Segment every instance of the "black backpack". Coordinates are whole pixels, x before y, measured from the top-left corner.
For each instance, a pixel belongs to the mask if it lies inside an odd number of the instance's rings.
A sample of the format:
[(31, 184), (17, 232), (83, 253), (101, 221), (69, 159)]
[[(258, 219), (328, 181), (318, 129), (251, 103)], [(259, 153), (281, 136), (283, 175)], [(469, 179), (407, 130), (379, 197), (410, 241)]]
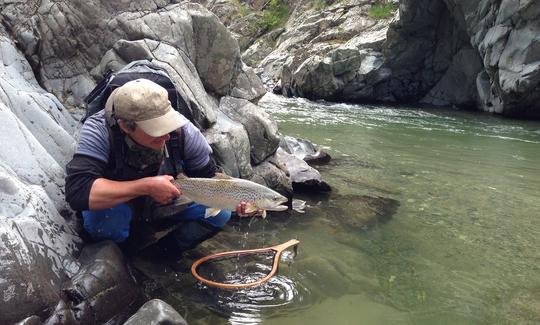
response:
[[(130, 81), (142, 78), (150, 80), (165, 88), (168, 92), (169, 100), (173, 108), (178, 111), (191, 121), (192, 119), (191, 113), (186, 103), (175, 87), (166, 70), (152, 63), (148, 60), (138, 60), (130, 63), (121, 69), (115, 72), (110, 70), (104, 74), (103, 78), (89, 94), (84, 100), (86, 109), (86, 113), (82, 121), (83, 122), (89, 117), (103, 109), (105, 106), (108, 98), (115, 89)], [(168, 151), (173, 162), (173, 166), (175, 175), (182, 171), (182, 166), (181, 162), (183, 155), (183, 131), (180, 135), (176, 132), (172, 132), (170, 140), (167, 145)], [(112, 137), (111, 142), (114, 152), (120, 151), (124, 150), (123, 137), (119, 127), (113, 121), (113, 125), (109, 125)], [(119, 172), (123, 169), (123, 154), (115, 154), (115, 169)]]

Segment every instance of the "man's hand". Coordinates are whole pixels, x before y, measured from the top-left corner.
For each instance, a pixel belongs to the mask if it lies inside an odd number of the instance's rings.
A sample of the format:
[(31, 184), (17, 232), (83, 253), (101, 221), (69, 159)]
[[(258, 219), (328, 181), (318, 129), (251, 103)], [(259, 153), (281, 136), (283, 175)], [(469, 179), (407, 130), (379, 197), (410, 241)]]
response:
[(175, 179), (169, 175), (162, 175), (160, 176), (148, 177), (147, 180), (148, 191), (148, 195), (152, 197), (158, 204), (166, 204), (170, 203), (175, 199), (181, 195), (181, 191), (171, 182)]
[(257, 211), (251, 213), (247, 213), (246, 211), (247, 203), (242, 201), (241, 203), (237, 205), (236, 210), (237, 215), (240, 217), (245, 217), (258, 216), (262, 215), (263, 211), (264, 210), (258, 209), (257, 210)]

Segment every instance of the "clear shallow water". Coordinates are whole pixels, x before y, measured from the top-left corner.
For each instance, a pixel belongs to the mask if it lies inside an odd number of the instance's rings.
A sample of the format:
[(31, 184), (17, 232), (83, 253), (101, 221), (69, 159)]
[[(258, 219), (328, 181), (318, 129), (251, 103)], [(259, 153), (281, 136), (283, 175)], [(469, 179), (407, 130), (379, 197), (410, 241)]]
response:
[[(224, 235), (231, 249), (269, 246), (295, 238), (300, 239), (299, 254), (294, 258), (285, 253), (279, 275), (268, 284), (256, 289), (233, 292), (214, 290), (192, 283), (173, 290), (190, 324), (524, 324), (540, 324), (540, 123), (519, 121), (455, 111), (406, 109), (319, 103), (267, 95), (260, 104), (277, 120), (282, 133), (308, 139), (325, 148), (333, 157), (331, 164), (319, 168), (323, 177), (336, 190), (328, 196), (301, 197), (309, 202), (305, 214), (296, 213), (271, 215), (266, 220), (234, 221)], [(388, 198), (400, 202), (392, 220), (369, 227), (355, 227), (355, 208), (366, 196)]]

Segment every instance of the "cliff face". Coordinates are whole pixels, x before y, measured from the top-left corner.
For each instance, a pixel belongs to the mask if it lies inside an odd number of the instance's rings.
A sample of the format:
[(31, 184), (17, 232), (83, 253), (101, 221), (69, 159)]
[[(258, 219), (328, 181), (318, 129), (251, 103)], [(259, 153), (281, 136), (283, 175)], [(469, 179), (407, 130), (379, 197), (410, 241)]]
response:
[[(401, 103), (423, 103), (442, 106), (455, 106), (481, 110), (515, 117), (540, 118), (540, 111), (537, 107), (540, 72), (540, 3), (529, 0), (401, 0), (395, 16), (380, 20), (373, 19), (368, 14), (372, 1), (349, 0), (336, 2), (328, 1), (324, 8), (316, 10), (308, 0), (288, 4), (291, 14), (288, 21), (283, 27), (267, 33), (262, 30), (253, 30), (249, 33), (237, 31), (236, 37), (244, 41), (243, 60), (257, 68), (264, 81), (271, 87), (276, 83), (281, 85), (280, 90), (284, 95), (352, 102), (378, 101)], [(230, 29), (237, 30), (241, 21), (254, 21), (253, 14), (236, 19), (228, 19)], [(219, 16), (225, 5), (222, 0), (218, 11), (213, 1), (215, 11)], [(228, 17), (234, 9), (229, 6)]]
[[(540, 78), (540, 53), (539, 49), (540, 31), (540, 3), (534, 1), (494, 0), (463, 1), (455, 0), (434, 1), (408, 0), (400, 4), (401, 20), (390, 27), (386, 51), (388, 64), (395, 66), (411, 65), (423, 73), (430, 70), (427, 64), (419, 62), (412, 57), (418, 58), (422, 51), (412, 49), (410, 44), (427, 43), (435, 47), (423, 46), (425, 56), (434, 58), (431, 62), (436, 62), (437, 54), (443, 52), (450, 63), (447, 69), (442, 69), (442, 78), (434, 78), (437, 82), (435, 88), (431, 88), (426, 95), (422, 88), (416, 93), (429, 103), (438, 98), (437, 94), (443, 94), (442, 98), (450, 104), (461, 104), (457, 95), (464, 91), (456, 86), (460, 83), (470, 85), (471, 95), (476, 93), (477, 100), (476, 105), (479, 109), (511, 116), (540, 117), (540, 111), (535, 103), (540, 95), (538, 91)], [(426, 27), (433, 27), (431, 35), (421, 35), (422, 30), (427, 31)], [(403, 58), (400, 49), (404, 50), (411, 58)]]

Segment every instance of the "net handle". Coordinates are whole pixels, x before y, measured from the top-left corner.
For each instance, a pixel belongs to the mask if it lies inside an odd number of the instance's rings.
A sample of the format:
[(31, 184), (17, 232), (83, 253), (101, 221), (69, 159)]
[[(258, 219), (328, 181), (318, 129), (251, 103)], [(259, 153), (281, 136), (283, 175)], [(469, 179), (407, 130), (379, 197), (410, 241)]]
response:
[[(270, 247), (256, 249), (240, 250), (224, 252), (208, 255), (199, 259), (192, 264), (191, 271), (192, 275), (200, 282), (206, 285), (223, 289), (234, 290), (251, 287), (263, 284), (276, 274), (280, 258), (283, 251), (290, 247), (298, 245), (300, 242), (294, 238), (284, 243)], [(262, 278), (256, 281), (242, 284), (229, 284), (212, 281), (202, 277), (197, 272), (197, 267), (206, 261), (213, 259), (230, 256), (239, 256), (264, 252), (270, 252), (275, 251), (272, 268), (269, 274)]]

